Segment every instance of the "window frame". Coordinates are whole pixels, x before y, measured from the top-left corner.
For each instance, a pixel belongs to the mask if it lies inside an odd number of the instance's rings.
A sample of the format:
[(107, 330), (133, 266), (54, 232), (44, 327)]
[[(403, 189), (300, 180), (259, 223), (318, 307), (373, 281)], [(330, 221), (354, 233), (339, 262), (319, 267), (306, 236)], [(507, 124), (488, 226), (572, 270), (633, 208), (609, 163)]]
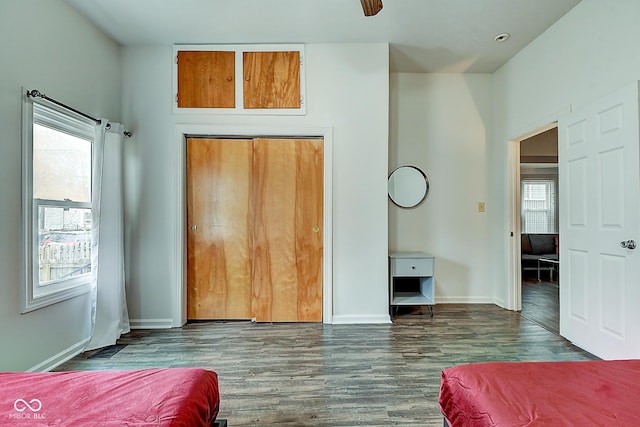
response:
[[(557, 234), (559, 229), (558, 216), (558, 183), (556, 177), (548, 176), (540, 176), (532, 177), (529, 176), (525, 177), (521, 177), (521, 198), (520, 203), (522, 233)], [(536, 199), (530, 198), (527, 200), (544, 202), (545, 206), (544, 208), (531, 209), (525, 210), (524, 205), (527, 191), (525, 190), (526, 184), (533, 185), (539, 185), (544, 184), (546, 188), (546, 195), (544, 199)], [(527, 223), (525, 217), (527, 211), (534, 212), (545, 212), (547, 217), (546, 224), (554, 226), (554, 230), (542, 232), (537, 232), (526, 229)]]
[(22, 128), (22, 210), (21, 214), (22, 254), (20, 312), (24, 314), (89, 292), (91, 288), (92, 273), (91, 272), (61, 280), (52, 280), (42, 287), (39, 282), (38, 233), (38, 207), (43, 206), (59, 206), (65, 208), (92, 208), (92, 203), (38, 199), (33, 200), (33, 125), (38, 124), (86, 140), (91, 144), (91, 170), (93, 175), (93, 154), (96, 129), (94, 122), (45, 100), (37, 100), (27, 96), (27, 91), (23, 89)]

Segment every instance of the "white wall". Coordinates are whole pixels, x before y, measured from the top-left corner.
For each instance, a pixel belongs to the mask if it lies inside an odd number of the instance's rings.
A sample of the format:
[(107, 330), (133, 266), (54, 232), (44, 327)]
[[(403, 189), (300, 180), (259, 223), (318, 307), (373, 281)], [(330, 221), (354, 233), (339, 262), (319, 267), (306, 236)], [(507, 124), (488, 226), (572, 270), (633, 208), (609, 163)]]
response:
[[(126, 184), (127, 286), (131, 317), (142, 323), (171, 320), (174, 314), (176, 256), (182, 249), (176, 244), (175, 189), (174, 126), (178, 123), (262, 126), (333, 127), (334, 313), (337, 321), (380, 320), (387, 314), (387, 249), (424, 250), (437, 255), (436, 294), (440, 302), (492, 300), (504, 306), (510, 300), (508, 274), (508, 141), (555, 120), (572, 106), (586, 103), (640, 78), (640, 57), (638, 53), (640, 3), (635, 0), (585, 0), (493, 75), (391, 75), (391, 129), (388, 124), (389, 98), (388, 48), (385, 44), (307, 45), (307, 115), (302, 117), (190, 116), (171, 114), (171, 47), (129, 47), (124, 49), (122, 91), (118, 47), (59, 0), (0, 0), (0, 71), (0, 201), (0, 344), (0, 370), (24, 370), (66, 351), (87, 336), (88, 302), (84, 296), (24, 315), (18, 315), (20, 195), (20, 86), (36, 88), (88, 113), (122, 121), (136, 133), (125, 147)], [(386, 183), (387, 171), (404, 162), (422, 167), (431, 179), (432, 191), (422, 207), (406, 211), (387, 206)], [(479, 201), (486, 201), (486, 214), (475, 212)]]
[(499, 299), (509, 300), (509, 284), (507, 280), (509, 236), (508, 222), (507, 173), (508, 141), (545, 124), (553, 122), (562, 114), (568, 111), (571, 105), (578, 106), (599, 98), (627, 84), (640, 79), (640, 56), (637, 51), (640, 32), (637, 20), (640, 15), (640, 2), (633, 0), (604, 1), (600, 0), (583, 0), (577, 6), (494, 74), (494, 115), (492, 144), (490, 152), (491, 163), (490, 188), (490, 204), (500, 208), (491, 218), (491, 229), (496, 238), (492, 243), (494, 282), (499, 284), (495, 292)]
[(17, 371), (31, 369), (45, 369), (78, 350), (75, 346), (89, 336), (89, 307), (88, 294), (22, 315), (19, 313), (20, 265), (21, 179), (21, 86), (38, 90), (89, 114), (118, 120), (120, 108), (120, 62), (118, 46), (98, 31), (62, 1), (40, 0), (0, 0), (0, 11), (0, 145), (0, 371)]
[[(487, 74), (403, 74), (391, 74), (390, 82), (391, 102), (389, 172), (403, 164), (417, 165), (426, 173), (430, 181), (430, 191), (425, 202), (415, 209), (402, 209), (389, 202), (389, 238), (390, 250), (409, 251), (425, 251), (436, 256), (435, 278), (436, 282), (436, 299), (437, 303), (472, 302), (494, 302), (494, 291), (490, 281), (489, 268), (492, 255), (489, 250), (489, 217), (502, 208), (488, 203), (488, 141), (491, 118), (492, 88), (492, 76)], [(478, 212), (478, 202), (485, 202), (486, 213)]]
[(388, 321), (387, 288), (387, 204), (386, 185), (388, 154), (388, 95), (389, 80), (387, 44), (306, 45), (307, 114), (303, 116), (189, 115), (172, 113), (172, 47), (137, 46), (124, 48), (123, 65), (123, 120), (135, 133), (125, 148), (125, 216), (128, 269), (127, 273), (129, 312), (134, 326), (158, 326), (170, 324), (173, 318), (177, 286), (176, 267), (184, 248), (175, 238), (179, 222), (175, 215), (176, 205), (184, 202), (177, 197), (176, 173), (184, 173), (184, 167), (176, 157), (176, 140), (173, 128), (178, 124), (288, 128), (308, 128), (331, 127), (333, 131), (333, 322)]

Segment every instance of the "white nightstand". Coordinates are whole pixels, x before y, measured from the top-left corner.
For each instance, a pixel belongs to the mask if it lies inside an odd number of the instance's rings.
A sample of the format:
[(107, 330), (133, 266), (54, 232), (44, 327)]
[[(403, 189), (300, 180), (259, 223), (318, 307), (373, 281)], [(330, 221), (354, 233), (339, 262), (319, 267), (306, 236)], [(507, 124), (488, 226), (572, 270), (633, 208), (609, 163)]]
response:
[[(434, 271), (435, 257), (423, 252), (393, 252), (389, 254), (389, 270), (390, 274), (389, 281), (389, 302), (391, 307), (418, 305), (427, 305), (431, 316), (433, 316), (433, 307), (435, 304), (435, 292)], [(396, 291), (396, 279), (410, 277), (418, 278), (419, 285), (416, 285), (415, 289)]]

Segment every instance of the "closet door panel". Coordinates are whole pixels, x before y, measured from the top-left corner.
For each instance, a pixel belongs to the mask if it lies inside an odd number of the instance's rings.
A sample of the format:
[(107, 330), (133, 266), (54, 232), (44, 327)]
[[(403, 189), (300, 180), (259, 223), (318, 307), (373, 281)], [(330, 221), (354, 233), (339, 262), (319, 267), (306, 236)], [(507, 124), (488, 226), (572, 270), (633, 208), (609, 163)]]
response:
[(254, 144), (254, 177), (253, 181), (254, 213), (254, 252), (252, 306), (253, 316), (258, 321), (271, 322), (322, 321), (322, 234), (320, 228), (322, 224), (322, 142), (316, 140), (268, 139), (259, 137)]
[(295, 219), (295, 188), (296, 184), (295, 167), (295, 152), (293, 144), (287, 140), (277, 140), (257, 139), (254, 144), (254, 170), (253, 191), (255, 215), (254, 222), (254, 252), (252, 306), (254, 319), (260, 322), (285, 321), (296, 321), (297, 297), (296, 268), (294, 247), (295, 239), (293, 224)]
[(251, 272), (253, 219), (250, 194), (252, 174), (252, 140), (191, 138), (187, 142), (187, 234), (188, 238), (187, 299), (187, 315), (189, 319), (251, 319)]
[(297, 295), (298, 321), (322, 322), (322, 266), (323, 244), (322, 234), (323, 216), (323, 169), (324, 165), (323, 154), (323, 141), (315, 139), (296, 141), (296, 216), (295, 220), (296, 236), (296, 265), (298, 289)]

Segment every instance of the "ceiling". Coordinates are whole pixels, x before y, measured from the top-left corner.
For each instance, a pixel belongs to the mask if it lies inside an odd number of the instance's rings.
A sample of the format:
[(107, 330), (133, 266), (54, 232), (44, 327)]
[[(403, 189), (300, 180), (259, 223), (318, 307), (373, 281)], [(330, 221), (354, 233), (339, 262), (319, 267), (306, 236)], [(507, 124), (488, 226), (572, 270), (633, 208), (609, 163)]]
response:
[[(73, 7), (86, 16), (121, 45), (178, 44), (349, 43), (365, 43), (388, 42), (390, 46), (390, 72), (492, 73), (574, 7), (581, 0), (383, 0), (384, 8), (374, 17), (365, 17), (359, 0), (65, 0)], [(493, 37), (504, 32), (512, 34), (504, 43), (496, 43)]]

